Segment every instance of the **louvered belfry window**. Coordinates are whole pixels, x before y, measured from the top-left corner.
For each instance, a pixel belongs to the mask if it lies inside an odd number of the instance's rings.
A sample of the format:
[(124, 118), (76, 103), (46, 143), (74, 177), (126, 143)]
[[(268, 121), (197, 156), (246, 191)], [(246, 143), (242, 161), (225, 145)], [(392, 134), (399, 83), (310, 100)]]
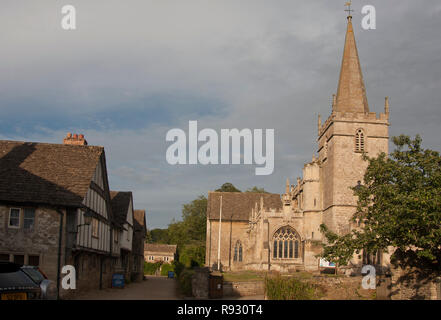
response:
[(365, 137), (364, 133), (362, 129), (358, 129), (356, 132), (355, 137), (355, 151), (358, 152), (364, 152), (365, 150)]

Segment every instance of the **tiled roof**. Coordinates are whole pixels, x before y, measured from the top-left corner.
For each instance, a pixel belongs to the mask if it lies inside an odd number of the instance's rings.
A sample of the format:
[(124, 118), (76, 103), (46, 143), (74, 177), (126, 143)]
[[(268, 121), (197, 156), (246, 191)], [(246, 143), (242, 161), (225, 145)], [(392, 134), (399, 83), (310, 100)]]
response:
[(144, 247), (144, 251), (152, 252), (165, 253), (171, 253), (175, 254), (176, 252), (177, 245), (157, 244), (152, 244), (146, 243)]
[(111, 205), (113, 215), (115, 223), (119, 226), (122, 227), (126, 221), (129, 207), (132, 196), (132, 192), (128, 191), (129, 192), (117, 191), (110, 191)]
[(80, 206), (88, 190), (96, 168), (104, 151), (104, 147), (94, 146), (84, 146), (42, 143), (11, 141), (0, 140), (0, 201), (9, 201), (23, 203), (37, 203), (67, 206)]
[(145, 214), (145, 210), (134, 210), (134, 230), (137, 231), (142, 231), (146, 230)]
[(208, 196), (207, 211), (207, 215), (208, 219), (219, 219), (220, 211), (220, 197), (222, 194), (222, 220), (233, 221), (249, 221), (250, 214), (256, 203), (260, 207), (261, 196), (263, 199), (264, 208), (268, 210), (272, 209), (279, 210), (282, 208), (282, 202), (279, 194), (245, 192), (244, 192), (209, 192)]

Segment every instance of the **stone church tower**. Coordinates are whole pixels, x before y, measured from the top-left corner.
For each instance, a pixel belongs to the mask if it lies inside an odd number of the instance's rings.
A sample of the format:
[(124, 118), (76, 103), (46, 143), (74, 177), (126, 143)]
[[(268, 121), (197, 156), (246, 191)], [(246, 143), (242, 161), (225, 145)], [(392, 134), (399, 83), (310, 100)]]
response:
[(321, 167), (320, 174), (322, 199), (323, 221), (331, 230), (340, 234), (349, 232), (351, 226), (350, 219), (355, 211), (357, 200), (350, 188), (355, 186), (363, 181), (363, 177), (367, 164), (362, 158), (363, 151), (371, 158), (382, 152), (388, 153), (388, 139), (389, 113), (388, 98), (386, 100), (384, 113), (378, 115), (374, 112), (370, 112), (352, 24), (352, 17), (349, 15), (342, 63), (337, 93), (333, 100), (332, 112), (328, 119), (322, 125), (320, 119), (318, 126), (318, 150)]
[[(224, 270), (252, 269), (257, 270), (278, 270), (282, 272), (291, 272), (301, 270), (316, 270), (320, 267), (317, 256), (321, 251), (323, 238), (319, 227), (323, 222), (331, 230), (341, 235), (349, 232), (353, 227), (351, 219), (356, 209), (357, 200), (351, 188), (362, 182), (367, 163), (362, 159), (363, 154), (373, 157), (382, 152), (388, 153), (389, 102), (386, 97), (384, 113), (370, 112), (352, 25), (352, 17), (349, 16), (337, 94), (334, 95), (331, 114), (323, 124), (320, 115), (318, 121), (318, 157), (313, 156), (311, 162), (304, 165), (302, 178), (297, 178), (296, 185), (292, 185), (287, 180), (284, 194), (232, 193), (208, 192), (207, 217), (206, 265), (215, 268), (219, 266)], [(360, 261), (354, 257), (352, 267), (359, 268)]]

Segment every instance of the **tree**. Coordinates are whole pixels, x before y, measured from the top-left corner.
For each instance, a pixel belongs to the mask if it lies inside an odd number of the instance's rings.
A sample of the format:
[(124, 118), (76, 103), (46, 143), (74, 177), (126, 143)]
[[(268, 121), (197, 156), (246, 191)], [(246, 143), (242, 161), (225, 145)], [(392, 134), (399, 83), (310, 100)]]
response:
[(183, 221), (173, 221), (168, 228), (168, 235), (170, 243), (177, 244), (178, 246), (182, 246), (191, 242), (197, 241), (202, 242), (205, 246), (206, 230), (206, 221), (207, 199), (205, 196), (201, 195), (190, 203), (183, 205), (182, 214)]
[(364, 183), (356, 187), (352, 188), (358, 199), (357, 209), (352, 221), (358, 226), (348, 234), (341, 236), (335, 234), (322, 224), (321, 229), (328, 242), (324, 247), (323, 255), (327, 260), (346, 265), (354, 253), (358, 253), (362, 250), (371, 253), (391, 247), (396, 248), (392, 257), (392, 261), (404, 266), (441, 271), (441, 158), (438, 152), (421, 148), (422, 140), (418, 134), (414, 140), (407, 136), (402, 135), (392, 139), (397, 148), (389, 157), (383, 153), (376, 158), (364, 157), (368, 164), (364, 177)]
[[(206, 215), (207, 209), (207, 199), (203, 194), (196, 199), (189, 203), (183, 205), (182, 212), (182, 221), (173, 220), (169, 225), (167, 229), (154, 229), (149, 231), (147, 239), (153, 243), (157, 243), (176, 244), (179, 258), (179, 262), (188, 267), (199, 265), (203, 265), (205, 258), (206, 234), (206, 229), (207, 219)], [(242, 192), (229, 183), (225, 183), (216, 191), (221, 192)], [(254, 187), (247, 192), (265, 192), (263, 188), (261, 189)]]
[(216, 192), (241, 192), (240, 190), (235, 187), (234, 186), (233, 184), (229, 183), (225, 183), (220, 187), (222, 188), (217, 189)]
[(265, 188), (259, 188), (256, 186), (252, 187), (254, 188), (249, 188), (244, 192), (257, 193), (269, 193), (263, 189)]
[(149, 230), (147, 231), (146, 242), (151, 243), (162, 243), (166, 244), (169, 243), (169, 237), (167, 229), (163, 229), (157, 228), (155, 229)]

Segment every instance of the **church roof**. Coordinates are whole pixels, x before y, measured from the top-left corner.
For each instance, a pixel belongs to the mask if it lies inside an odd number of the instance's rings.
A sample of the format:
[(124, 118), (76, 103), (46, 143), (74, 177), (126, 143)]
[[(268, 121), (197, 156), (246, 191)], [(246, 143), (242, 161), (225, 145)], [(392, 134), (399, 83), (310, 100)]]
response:
[(231, 221), (249, 221), (252, 209), (255, 208), (255, 204), (260, 205), (261, 198), (263, 198), (263, 205), (266, 210), (272, 210), (270, 209), (281, 210), (282, 208), (282, 202), (279, 194), (244, 192), (209, 192), (208, 195), (207, 212), (207, 216), (209, 220), (219, 219), (220, 207), (220, 196), (222, 196), (222, 220)]
[(369, 108), (367, 100), (365, 87), (357, 49), (352, 22), (352, 17), (349, 15), (344, 49), (336, 100), (336, 106), (334, 107), (334, 111), (345, 112), (350, 112), (369, 113)]
[(87, 193), (97, 166), (104, 153), (104, 148), (97, 146), (70, 145), (0, 140), (0, 201), (27, 203), (35, 203), (79, 207)]

